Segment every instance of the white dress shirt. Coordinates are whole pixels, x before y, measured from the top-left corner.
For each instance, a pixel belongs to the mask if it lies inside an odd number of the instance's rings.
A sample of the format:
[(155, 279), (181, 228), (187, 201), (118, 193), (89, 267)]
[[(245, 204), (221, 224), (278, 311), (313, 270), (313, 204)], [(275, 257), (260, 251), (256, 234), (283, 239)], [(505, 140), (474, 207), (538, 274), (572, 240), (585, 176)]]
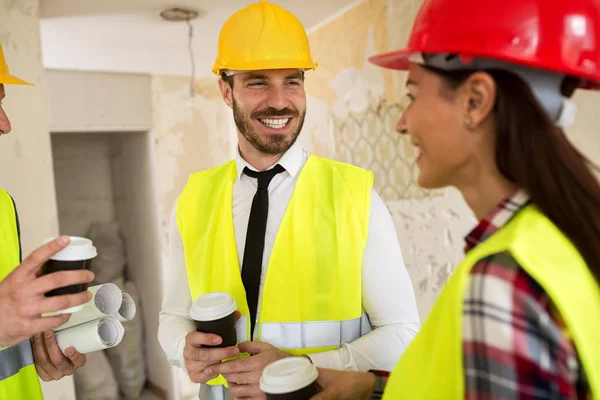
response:
[[(316, 367), (346, 370), (367, 371), (371, 369), (388, 370), (392, 369), (409, 343), (417, 333), (420, 325), (413, 288), (403, 260), (392, 218), (385, 204), (373, 189), (371, 197), (369, 231), (362, 263), (362, 298), (363, 306), (374, 329), (360, 338), (335, 350), (309, 355)], [(158, 339), (171, 364), (185, 369), (183, 354), (186, 335), (195, 329), (194, 323), (189, 319), (188, 311), (192, 303), (186, 270), (183, 245), (175, 217), (177, 209), (174, 205), (170, 225), (169, 261), (163, 307), (160, 317)], [(286, 169), (274, 177), (269, 186), (269, 204), (259, 298), (259, 306), (270, 256), (277, 232), (294, 189), (298, 176), (308, 157), (308, 153), (297, 142), (283, 156), (278, 163)], [(236, 157), (237, 175), (233, 185), (233, 220), (237, 252), (241, 269), (249, 217), (253, 199), (257, 189), (257, 180), (242, 173), (245, 167), (253, 169), (241, 156), (238, 151)], [(211, 399), (224, 398), (213, 393)]]

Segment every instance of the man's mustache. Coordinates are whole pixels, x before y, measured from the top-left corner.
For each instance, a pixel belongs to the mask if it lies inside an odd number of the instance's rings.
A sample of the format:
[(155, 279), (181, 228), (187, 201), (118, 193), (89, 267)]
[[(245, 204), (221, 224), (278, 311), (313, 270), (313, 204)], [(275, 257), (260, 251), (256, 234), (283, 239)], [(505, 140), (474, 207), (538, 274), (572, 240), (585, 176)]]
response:
[(264, 110), (258, 111), (252, 113), (251, 117), (255, 119), (265, 119), (271, 117), (297, 117), (299, 114), (297, 110), (293, 110), (289, 108), (277, 109), (270, 107)]

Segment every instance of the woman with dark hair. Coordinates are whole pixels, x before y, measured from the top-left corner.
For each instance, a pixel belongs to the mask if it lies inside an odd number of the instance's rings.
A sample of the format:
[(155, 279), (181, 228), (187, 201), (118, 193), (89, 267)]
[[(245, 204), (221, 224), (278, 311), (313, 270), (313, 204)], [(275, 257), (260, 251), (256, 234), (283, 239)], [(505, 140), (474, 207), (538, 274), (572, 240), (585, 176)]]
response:
[(466, 238), (466, 257), (452, 275), (421, 330), (402, 357), (387, 383), (381, 373), (361, 373), (320, 370), (320, 383), (324, 390), (313, 399), (355, 399), (380, 398), (385, 387), (384, 399), (547, 399), (600, 398), (600, 187), (586, 158), (569, 142), (563, 130), (574, 120), (575, 106), (570, 98), (576, 88), (600, 89), (600, 3), (596, 0), (425, 0), (418, 15), (406, 49), (376, 56), (370, 60), (381, 67), (408, 71), (407, 90), (410, 103), (397, 125), (398, 132), (408, 135), (418, 150), (419, 184), (425, 188), (457, 187), (480, 222)]

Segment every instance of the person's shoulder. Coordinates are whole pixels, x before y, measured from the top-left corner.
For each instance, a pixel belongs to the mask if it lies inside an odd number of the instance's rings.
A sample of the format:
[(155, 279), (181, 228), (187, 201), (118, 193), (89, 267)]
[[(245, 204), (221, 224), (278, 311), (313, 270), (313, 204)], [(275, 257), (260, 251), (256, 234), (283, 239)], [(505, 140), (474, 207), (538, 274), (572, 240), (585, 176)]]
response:
[(469, 272), (470, 281), (465, 298), (473, 297), (477, 300), (491, 301), (502, 300), (507, 294), (511, 298), (517, 296), (522, 298), (526, 297), (530, 297), (534, 299), (540, 299), (547, 296), (543, 289), (521, 266), (510, 251), (503, 251), (485, 256), (476, 262)]
[(353, 171), (357, 172), (360, 171), (366, 173), (373, 174), (370, 170), (348, 163), (335, 160), (327, 158), (311, 155), (311, 156), (315, 161), (324, 165), (327, 165), (333, 168), (344, 171)]
[(191, 173), (188, 180), (188, 185), (193, 185), (198, 183), (207, 179), (215, 178), (228, 173), (231, 173), (231, 169), (236, 169), (236, 165), (235, 160), (231, 160), (223, 164), (213, 167), (199, 171)]

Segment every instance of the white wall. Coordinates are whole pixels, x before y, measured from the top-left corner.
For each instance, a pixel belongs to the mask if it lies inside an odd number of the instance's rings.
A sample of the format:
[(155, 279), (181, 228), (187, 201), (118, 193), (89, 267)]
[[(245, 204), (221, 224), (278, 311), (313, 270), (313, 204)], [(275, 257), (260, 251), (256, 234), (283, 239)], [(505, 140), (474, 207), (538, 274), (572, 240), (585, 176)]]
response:
[(103, 134), (79, 133), (53, 133), (53, 146), (61, 231), (76, 235), (86, 235), (91, 222), (107, 222), (116, 220), (120, 222), (125, 242), (128, 265), (127, 269), (128, 277), (140, 290), (144, 312), (145, 341), (149, 380), (156, 386), (168, 392), (171, 387), (171, 367), (157, 341), (158, 319), (162, 297), (162, 270), (158, 229), (158, 209), (154, 194), (156, 189), (152, 181), (153, 172), (151, 158), (154, 151), (149, 132), (127, 132)]
[(149, 380), (167, 393), (172, 390), (171, 367), (157, 340), (158, 324), (158, 316), (161, 308), (163, 293), (163, 266), (161, 262), (161, 245), (159, 233), (158, 210), (153, 164), (154, 154), (153, 143), (149, 132), (120, 134), (114, 147), (115, 153), (112, 162), (112, 174), (115, 186), (116, 211), (125, 238), (128, 263), (128, 277), (139, 289), (144, 312), (145, 341)]
[(46, 70), (45, 74), (48, 87), (48, 99), (50, 115), (50, 131), (55, 132), (103, 132), (146, 131), (150, 129), (152, 121), (152, 116), (150, 88), (150, 76), (142, 74), (123, 74), (100, 72), (86, 72), (55, 70)]
[(116, 216), (114, 203), (113, 184), (111, 173), (111, 136), (104, 134), (91, 134), (80, 133), (76, 134), (52, 134), (52, 142), (60, 231), (66, 234), (85, 237), (92, 222), (109, 222), (114, 220)]

